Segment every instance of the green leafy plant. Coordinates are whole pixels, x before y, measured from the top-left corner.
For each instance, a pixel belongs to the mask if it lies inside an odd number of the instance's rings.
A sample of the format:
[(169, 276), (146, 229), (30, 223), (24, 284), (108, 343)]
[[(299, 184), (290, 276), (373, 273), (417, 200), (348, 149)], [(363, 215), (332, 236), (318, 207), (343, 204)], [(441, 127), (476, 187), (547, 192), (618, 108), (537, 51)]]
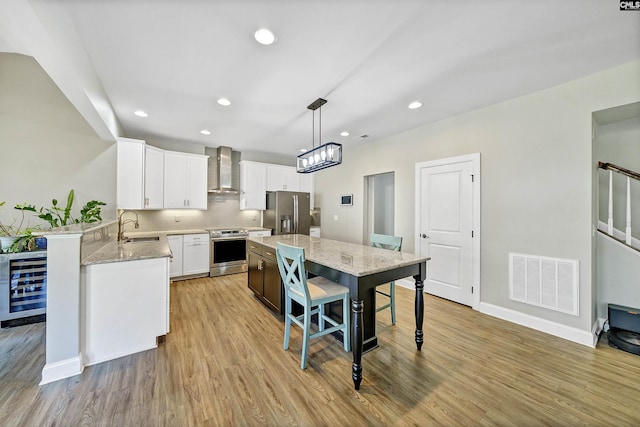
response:
[[(20, 221), (16, 226), (17, 219), (14, 219), (13, 223), (9, 225), (5, 225), (0, 222), (0, 236), (12, 237), (16, 238), (10, 246), (3, 249), (7, 252), (20, 252), (24, 250), (31, 250), (36, 248), (35, 240), (37, 236), (32, 235), (34, 231), (39, 229), (39, 227), (23, 227), (25, 219), (25, 212), (33, 212), (39, 218), (47, 222), (53, 228), (80, 223), (94, 223), (102, 220), (101, 213), (101, 207), (107, 204), (100, 201), (92, 200), (86, 203), (80, 210), (80, 218), (74, 218), (72, 211), (75, 196), (73, 188), (68, 194), (65, 206), (59, 205), (58, 199), (52, 199), (51, 207), (43, 207), (37, 208), (33, 205), (25, 203), (15, 205), (14, 209), (22, 211)], [(5, 202), (0, 202), (0, 208), (7, 203)]]
[(102, 220), (101, 215), (101, 207), (107, 204), (100, 201), (92, 200), (86, 203), (80, 211), (80, 218), (74, 218), (72, 214), (72, 209), (75, 197), (73, 188), (69, 193), (67, 197), (66, 205), (61, 208), (57, 199), (53, 199), (49, 208), (42, 207), (38, 210), (33, 205), (24, 205), (24, 209), (37, 213), (39, 218), (49, 223), (52, 228), (80, 223), (94, 223)]
[[(17, 219), (15, 219), (11, 225), (7, 225), (0, 223), (0, 236), (11, 238), (11, 244), (7, 247), (2, 248), (6, 252), (20, 252), (25, 249), (30, 250), (34, 249), (36, 247), (33, 232), (38, 227), (32, 227), (28, 226), (23, 228), (25, 217), (25, 211), (31, 211), (32, 207), (25, 204), (21, 205), (16, 205), (15, 209), (21, 211), (21, 217), (18, 225), (16, 225)], [(0, 207), (4, 206), (7, 203), (3, 201), (4, 202), (0, 202)]]

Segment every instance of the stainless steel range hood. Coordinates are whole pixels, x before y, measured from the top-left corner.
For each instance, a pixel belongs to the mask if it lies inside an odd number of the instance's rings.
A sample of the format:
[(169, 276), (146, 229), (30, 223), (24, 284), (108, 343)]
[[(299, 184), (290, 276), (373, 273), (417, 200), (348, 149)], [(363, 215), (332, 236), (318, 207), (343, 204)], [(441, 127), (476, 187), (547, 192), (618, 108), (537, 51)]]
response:
[(217, 148), (217, 172), (216, 170), (217, 184), (215, 187), (208, 190), (209, 193), (230, 194), (238, 194), (238, 190), (232, 187), (232, 149), (229, 147), (221, 146)]

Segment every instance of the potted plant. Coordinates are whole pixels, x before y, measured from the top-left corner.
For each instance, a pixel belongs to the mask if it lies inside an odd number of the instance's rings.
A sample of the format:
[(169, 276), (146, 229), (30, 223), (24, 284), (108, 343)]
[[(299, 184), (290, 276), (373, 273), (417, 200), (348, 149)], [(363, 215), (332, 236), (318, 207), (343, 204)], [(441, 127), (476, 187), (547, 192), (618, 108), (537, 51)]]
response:
[(37, 213), (39, 218), (47, 222), (53, 228), (80, 223), (94, 223), (102, 220), (101, 215), (101, 210), (100, 206), (104, 206), (107, 204), (100, 201), (92, 200), (86, 203), (80, 211), (80, 218), (74, 218), (72, 215), (72, 208), (75, 198), (73, 188), (67, 196), (67, 201), (64, 208), (58, 205), (58, 199), (52, 199), (51, 208), (41, 207), (38, 211), (34, 206), (28, 205), (23, 205), (23, 209)]
[[(25, 219), (25, 211), (31, 211), (32, 207), (25, 204), (21, 205), (16, 205), (14, 209), (22, 211), (20, 221), (16, 226), (17, 219), (14, 219), (13, 223), (9, 225), (6, 225), (0, 222), (0, 251), (4, 253), (20, 252), (24, 249), (31, 250), (35, 248), (35, 236), (33, 236), (33, 231), (38, 228), (28, 226), (24, 228), (23, 227)], [(0, 207), (6, 204), (4, 201), (0, 203)]]
[[(53, 228), (80, 223), (94, 223), (102, 220), (101, 215), (101, 207), (107, 204), (100, 201), (92, 200), (86, 203), (80, 210), (80, 218), (74, 218), (72, 214), (72, 209), (75, 197), (73, 188), (68, 195), (65, 207), (58, 206), (58, 199), (52, 199), (51, 207), (47, 208), (41, 206), (38, 210), (35, 206), (26, 203), (16, 205), (14, 208), (21, 211), (21, 218), (19, 224), (16, 226), (17, 219), (10, 225), (5, 225), (0, 222), (0, 244), (3, 252), (19, 252), (23, 250), (32, 250), (37, 247), (36, 242), (41, 239), (33, 235), (33, 231), (38, 230), (38, 227), (30, 227), (22, 228), (25, 218), (25, 211), (33, 212), (41, 219), (47, 222)], [(1, 202), (0, 207), (6, 203)]]

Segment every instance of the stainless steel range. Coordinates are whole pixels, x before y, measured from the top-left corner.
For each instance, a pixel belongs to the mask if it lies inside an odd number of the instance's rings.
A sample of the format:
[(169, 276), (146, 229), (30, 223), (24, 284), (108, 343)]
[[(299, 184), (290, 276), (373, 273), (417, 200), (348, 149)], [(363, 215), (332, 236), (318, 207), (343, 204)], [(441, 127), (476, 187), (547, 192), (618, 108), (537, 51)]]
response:
[(249, 234), (247, 230), (238, 228), (210, 229), (211, 242), (210, 259), (210, 277), (246, 272), (247, 270), (247, 254), (246, 239)]

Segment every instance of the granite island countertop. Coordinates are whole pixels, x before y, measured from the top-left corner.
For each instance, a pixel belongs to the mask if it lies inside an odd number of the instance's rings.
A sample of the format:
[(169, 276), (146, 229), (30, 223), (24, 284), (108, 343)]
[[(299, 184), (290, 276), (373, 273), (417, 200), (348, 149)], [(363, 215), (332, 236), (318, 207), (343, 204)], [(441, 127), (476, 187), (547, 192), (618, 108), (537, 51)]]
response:
[(365, 276), (390, 269), (397, 268), (429, 260), (429, 257), (415, 255), (410, 253), (394, 251), (356, 244), (298, 234), (292, 235), (281, 235), (261, 237), (250, 237), (249, 240), (266, 246), (275, 249), (277, 243), (304, 248), (306, 259), (315, 263), (347, 273), (357, 277)]

